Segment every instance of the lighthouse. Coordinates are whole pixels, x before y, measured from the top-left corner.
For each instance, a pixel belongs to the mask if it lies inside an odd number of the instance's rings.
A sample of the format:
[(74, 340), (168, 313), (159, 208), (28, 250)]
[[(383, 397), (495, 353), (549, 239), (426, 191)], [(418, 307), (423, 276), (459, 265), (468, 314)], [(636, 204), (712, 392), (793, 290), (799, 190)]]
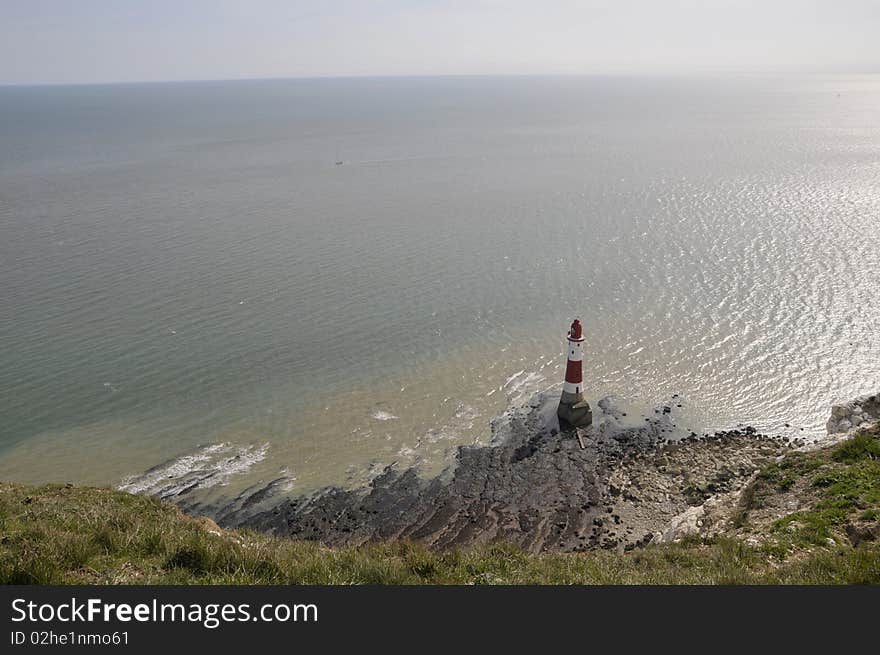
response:
[(563, 427), (589, 427), (592, 423), (592, 414), (590, 406), (583, 396), (583, 379), (582, 374), (583, 346), (584, 338), (580, 321), (576, 318), (572, 323), (567, 338), (567, 362), (565, 379), (561, 396), (557, 411), (557, 415)]

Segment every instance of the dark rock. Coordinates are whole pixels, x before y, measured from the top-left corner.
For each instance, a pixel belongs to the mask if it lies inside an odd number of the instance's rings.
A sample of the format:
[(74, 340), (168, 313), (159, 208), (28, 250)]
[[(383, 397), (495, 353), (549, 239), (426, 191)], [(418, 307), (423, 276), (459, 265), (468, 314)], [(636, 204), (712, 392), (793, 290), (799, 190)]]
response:
[(877, 540), (880, 535), (880, 524), (866, 525), (856, 525), (852, 523), (848, 523), (845, 527), (846, 534), (851, 543), (855, 547), (864, 542), (871, 542)]

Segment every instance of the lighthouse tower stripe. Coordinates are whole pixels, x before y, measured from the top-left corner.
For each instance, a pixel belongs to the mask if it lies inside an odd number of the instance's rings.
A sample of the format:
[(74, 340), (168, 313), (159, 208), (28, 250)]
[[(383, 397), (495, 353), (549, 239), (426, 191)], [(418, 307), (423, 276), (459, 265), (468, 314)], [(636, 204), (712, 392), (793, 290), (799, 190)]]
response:
[(581, 362), (569, 360), (567, 363), (565, 381), (572, 383), (582, 383), (582, 371)]

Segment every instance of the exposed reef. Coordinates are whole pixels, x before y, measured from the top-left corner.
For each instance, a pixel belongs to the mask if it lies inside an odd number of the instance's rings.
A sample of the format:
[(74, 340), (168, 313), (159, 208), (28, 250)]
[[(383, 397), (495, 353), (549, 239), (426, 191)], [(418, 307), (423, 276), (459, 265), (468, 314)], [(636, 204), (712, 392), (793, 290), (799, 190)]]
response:
[(212, 514), (222, 526), (244, 526), (335, 546), (402, 539), (423, 543), (432, 548), (464, 547), (495, 541), (514, 543), (529, 551), (579, 551), (597, 548), (627, 550), (657, 540), (671, 540), (680, 536), (674, 522), (699, 523), (701, 514), (693, 510), (711, 499), (737, 492), (750, 481), (755, 471), (797, 444), (760, 434), (750, 427), (708, 435), (682, 432), (676, 425), (677, 397), (643, 417), (609, 397), (598, 402), (592, 428), (560, 432), (554, 416), (555, 398), (536, 396), (527, 411), (511, 416), (503, 435), (498, 435), (492, 445), (460, 447), (454, 465), (437, 478), (423, 479), (416, 469), (389, 466), (364, 489), (329, 488), (307, 496), (289, 497), (274, 493), (273, 484), (244, 494), (221, 510), (183, 504), (191, 512)]

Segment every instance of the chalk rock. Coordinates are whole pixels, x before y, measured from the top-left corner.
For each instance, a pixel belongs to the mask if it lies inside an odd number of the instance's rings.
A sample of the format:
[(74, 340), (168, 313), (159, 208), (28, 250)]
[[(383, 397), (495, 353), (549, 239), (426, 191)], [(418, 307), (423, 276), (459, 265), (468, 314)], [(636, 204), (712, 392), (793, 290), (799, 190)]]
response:
[(855, 428), (866, 426), (880, 419), (880, 393), (873, 393), (860, 396), (848, 402), (832, 405), (831, 415), (826, 425), (826, 430), (829, 435), (845, 433)]
[(661, 539), (662, 542), (669, 542), (678, 541), (688, 535), (699, 533), (703, 518), (705, 514), (705, 507), (701, 505), (699, 506), (691, 507), (671, 520)]

